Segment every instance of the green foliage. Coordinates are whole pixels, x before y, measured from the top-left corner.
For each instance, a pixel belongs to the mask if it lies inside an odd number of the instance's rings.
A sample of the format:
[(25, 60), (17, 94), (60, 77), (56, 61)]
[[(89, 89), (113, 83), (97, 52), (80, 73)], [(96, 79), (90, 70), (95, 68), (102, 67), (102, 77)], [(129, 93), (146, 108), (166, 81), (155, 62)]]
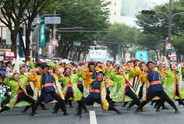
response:
[(183, 33), (181, 37), (179, 37), (175, 36), (174, 38), (174, 42), (172, 43), (178, 54), (183, 55), (184, 51), (184, 44), (183, 46), (184, 42), (184, 35)]
[(131, 45), (132, 44), (137, 44), (138, 41), (136, 40), (139, 38), (140, 32), (141, 31), (139, 31), (135, 28), (134, 27), (130, 27), (124, 24), (113, 24), (107, 29), (112, 32), (110, 32), (104, 35), (101, 40), (103, 44), (106, 44), (112, 52), (111, 53), (111, 54), (114, 58), (115, 60), (115, 57), (119, 51), (118, 50), (120, 45), (121, 45), (120, 50), (122, 46), (124, 50), (125, 49), (127, 44)]
[[(165, 41), (168, 36), (168, 18), (162, 14), (157, 13), (152, 19), (150, 15), (140, 14), (136, 16), (137, 18), (137, 23), (140, 27), (142, 32), (144, 33), (144, 37), (141, 37), (145, 40), (137, 40), (139, 41), (138, 43), (143, 45), (143, 44), (149, 49), (156, 49), (160, 44), (159, 40), (160, 41)], [(172, 43), (177, 51), (177, 53), (183, 53), (182, 45), (184, 42), (183, 36), (184, 28), (184, 14), (178, 14), (173, 18), (172, 29), (172, 35), (174, 36), (174, 40)], [(172, 9), (172, 13), (174, 14), (180, 12), (184, 12), (184, 1), (182, 0), (176, 0), (178, 1), (173, 1)], [(153, 10), (157, 12), (162, 12), (166, 14), (168, 14), (168, 8), (169, 8), (168, 4), (163, 4), (165, 5), (160, 5), (155, 7)], [(163, 52), (164, 54), (164, 51)]]
[(102, 41), (103, 39), (103, 43), (109, 42), (113, 43), (128, 44), (128, 43), (132, 44), (136, 43), (136, 40), (138, 36), (139, 32), (136, 28), (127, 26), (128, 25), (120, 24), (113, 24), (107, 29), (112, 32), (110, 32), (104, 35)]
[[(57, 11), (57, 14), (61, 14), (61, 24), (56, 26), (58, 27), (56, 28), (68, 28), (81, 27), (83, 28), (79, 30), (95, 31), (99, 30), (97, 31), (105, 30), (108, 26), (108, 22), (107, 22), (109, 11), (106, 9), (105, 8), (107, 4), (104, 4), (103, 0), (78, 0), (76, 1), (74, 0), (72, 1), (61, 4), (59, 4), (59, 2), (57, 7), (55, 7)], [(57, 35), (61, 37), (61, 42), (60, 40), (59, 45), (57, 55), (63, 57), (63, 58), (67, 58), (70, 49), (71, 50), (72, 49), (74, 44), (77, 42), (81, 42), (84, 40), (89, 42), (95, 40), (100, 37), (98, 33), (78, 33), (80, 32), (75, 33), (69, 32), (71, 33), (63, 32), (59, 32), (58, 30)], [(46, 13), (53, 13), (53, 6), (50, 6), (51, 10), (52, 11), (48, 10), (44, 12)], [(70, 30), (71, 32), (72, 30), (72, 29)], [(76, 31), (77, 30), (73, 29), (74, 30)]]

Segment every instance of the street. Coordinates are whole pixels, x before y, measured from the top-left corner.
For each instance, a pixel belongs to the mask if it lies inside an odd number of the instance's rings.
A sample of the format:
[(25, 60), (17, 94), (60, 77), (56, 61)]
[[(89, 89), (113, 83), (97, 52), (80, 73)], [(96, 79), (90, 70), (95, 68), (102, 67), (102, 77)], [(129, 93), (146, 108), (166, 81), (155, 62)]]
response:
[[(97, 124), (149, 124), (153, 124), (157, 123), (164, 124), (180, 124), (184, 123), (184, 118), (183, 120), (184, 114), (184, 110), (183, 106), (178, 106), (178, 102), (176, 104), (179, 109), (181, 113), (182, 114), (175, 114), (173, 109), (167, 104), (165, 105), (170, 108), (168, 109), (170, 110), (162, 110), (161, 108), (160, 112), (155, 112), (154, 108), (148, 104), (144, 107), (145, 112), (139, 113), (138, 115), (134, 115), (134, 111), (136, 107), (137, 106), (133, 107), (130, 111), (125, 110), (127, 109), (120, 106), (123, 104), (119, 103), (116, 107), (123, 113), (121, 115), (117, 115), (115, 112), (111, 111), (102, 112), (102, 111), (101, 107), (96, 107), (88, 106), (89, 111), (95, 111), (96, 114)], [(87, 113), (83, 113), (81, 119), (79, 117), (75, 116), (74, 117), (76, 104), (74, 103), (75, 108), (69, 108), (67, 105), (67, 109), (69, 114), (68, 116), (63, 116), (60, 110), (57, 114), (52, 114), (52, 110), (53, 104), (45, 105), (50, 109), (48, 110), (42, 110), (38, 109), (38, 114), (37, 114), (33, 117), (29, 117), (30, 110), (26, 113), (25, 114), (21, 113), (22, 108), (16, 108), (11, 110), (7, 112), (2, 113), (0, 116), (0, 123), (3, 124), (42, 124), (40, 123), (48, 124), (52, 123), (53, 124), (59, 124), (57, 123), (64, 124), (95, 124), (94, 122), (90, 123), (90, 115)]]

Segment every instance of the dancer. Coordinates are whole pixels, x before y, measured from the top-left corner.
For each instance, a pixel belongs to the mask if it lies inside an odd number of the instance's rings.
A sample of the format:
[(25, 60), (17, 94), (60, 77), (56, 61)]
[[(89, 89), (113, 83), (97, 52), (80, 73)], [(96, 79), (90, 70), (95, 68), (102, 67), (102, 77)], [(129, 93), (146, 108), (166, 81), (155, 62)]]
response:
[[(108, 77), (104, 77), (104, 73), (102, 72), (100, 72), (98, 73), (97, 74), (96, 80), (92, 82), (90, 86), (91, 88), (90, 93), (87, 97), (82, 100), (83, 102), (82, 104), (84, 105), (86, 102), (86, 105), (93, 105), (94, 102), (96, 102), (102, 105), (102, 108), (105, 110), (112, 110), (118, 113), (119, 114), (120, 114), (122, 113), (118, 111), (114, 106), (110, 105), (108, 101), (106, 99), (106, 93), (107, 95), (106, 88), (107, 88), (113, 85), (112, 79), (111, 81)], [(78, 114), (81, 115), (82, 113), (82, 107), (80, 106), (78, 110)]]
[(54, 83), (55, 79), (54, 78), (49, 72), (49, 66), (46, 65), (42, 67), (43, 71), (43, 74), (41, 75), (37, 75), (37, 77), (35, 72), (34, 76), (35, 75), (34, 81), (36, 82), (40, 81), (40, 83), (36, 84), (40, 86), (37, 86), (41, 88), (40, 91), (41, 89), (41, 94), (34, 106), (32, 111), (30, 115), (33, 116), (34, 116), (35, 113), (37, 109), (38, 105), (39, 105), (44, 101), (46, 103), (50, 102), (54, 100), (56, 100), (58, 102), (60, 109), (61, 107), (63, 111), (63, 115), (68, 115), (64, 101), (59, 94), (56, 93), (56, 89), (54, 87)]
[(4, 111), (8, 110), (8, 109), (16, 107), (29, 106), (31, 105), (32, 109), (33, 107), (35, 102), (28, 94), (26, 90), (26, 85), (24, 84), (26, 84), (28, 79), (26, 77), (22, 76), (21, 77), (19, 73), (14, 73), (13, 76), (9, 77), (6, 79), (5, 79), (4, 83), (11, 88), (11, 91), (10, 102), (0, 110), (0, 114), (1, 113)]
[[(178, 114), (180, 113), (173, 101), (172, 101), (164, 91), (164, 90), (159, 77), (159, 74), (156, 70), (155, 72), (155, 67), (154, 63), (150, 61), (150, 62), (147, 63), (148, 70), (147, 73), (148, 73), (147, 78), (149, 82), (150, 86), (149, 88), (149, 92), (147, 96), (147, 100), (142, 102), (136, 110), (135, 113), (136, 115), (141, 109), (142, 111), (142, 109), (144, 106), (145, 105), (156, 96), (158, 96), (162, 99), (166, 101), (175, 109), (175, 113)], [(161, 102), (158, 104), (162, 104)]]

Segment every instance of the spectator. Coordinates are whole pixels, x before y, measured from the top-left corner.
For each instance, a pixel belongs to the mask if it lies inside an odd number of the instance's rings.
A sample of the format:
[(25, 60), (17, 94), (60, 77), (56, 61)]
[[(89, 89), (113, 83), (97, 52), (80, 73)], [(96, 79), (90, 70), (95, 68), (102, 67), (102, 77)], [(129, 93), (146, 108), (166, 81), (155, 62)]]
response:
[(0, 61), (0, 70), (5, 70), (5, 66), (3, 61)]
[(6, 64), (6, 71), (5, 76), (7, 77), (11, 72), (11, 64), (12, 63), (8, 62)]

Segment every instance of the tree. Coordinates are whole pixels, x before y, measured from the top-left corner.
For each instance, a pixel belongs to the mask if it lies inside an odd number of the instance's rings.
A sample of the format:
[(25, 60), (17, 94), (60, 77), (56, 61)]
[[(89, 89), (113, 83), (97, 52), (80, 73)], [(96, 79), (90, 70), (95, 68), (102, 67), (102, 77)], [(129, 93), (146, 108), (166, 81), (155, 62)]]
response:
[(11, 33), (11, 39), (12, 43), (11, 47), (12, 51), (16, 53), (17, 51), (17, 36), (20, 32), (20, 25), (24, 22), (26, 30), (25, 28), (26, 35), (25, 44), (25, 46), (23, 41), (22, 43), (23, 49), (26, 57), (27, 59), (30, 54), (30, 37), (32, 29), (32, 24), (36, 16), (52, 2), (53, 4), (53, 1), (51, 0), (14, 0), (8, 0), (3, 4), (5, 5), (1, 8), (1, 12), (3, 16), (3, 18), (0, 18), (0, 21), (6, 25), (9, 29)]
[(184, 44), (183, 46), (184, 42), (184, 34), (181, 34), (183, 35), (179, 37), (177, 36), (174, 37), (174, 42), (172, 44), (174, 47), (176, 51), (179, 61), (183, 60), (181, 59), (181, 55), (183, 55), (184, 51)]
[[(38, 14), (51, 4), (51, 3), (54, 4), (52, 0), (31, 0), (27, 6), (26, 9), (27, 13), (25, 14), (26, 18), (25, 22), (24, 20), (25, 28), (25, 33), (26, 31), (25, 35), (26, 39), (25, 40), (26, 45), (23, 43), (23, 48), (26, 59), (28, 59), (30, 55), (30, 37), (31, 35), (33, 22), (35, 18), (36, 18)], [(24, 46), (25, 46), (26, 46), (25, 48)]]
[(156, 55), (157, 59), (159, 59), (158, 53), (160, 52), (164, 52), (162, 50), (164, 47), (161, 41), (159, 40), (161, 39), (154, 34), (150, 34), (140, 33), (138, 39), (137, 38), (137, 42), (136, 44), (140, 46), (141, 46), (140, 49), (141, 50), (147, 50), (149, 52), (154, 51)]
[[(163, 15), (158, 13), (159, 14), (155, 13), (157, 14), (153, 16), (140, 14), (138, 15), (137, 16), (137, 23), (140, 27), (142, 32), (148, 36), (150, 36), (153, 38), (151, 35), (155, 36), (157, 38), (154, 38), (156, 41), (151, 40), (146, 42), (149, 42), (144, 44), (149, 46), (146, 46), (152, 48), (154, 47), (156, 50), (157, 46), (161, 46), (161, 45), (159, 41), (166, 41), (166, 39), (168, 36), (168, 21), (167, 17)], [(181, 38), (183, 34), (182, 32), (184, 31), (184, 20), (183, 22), (184, 15), (178, 15), (173, 18), (172, 31), (172, 35), (176, 37), (180, 37)], [(180, 12), (182, 12), (184, 9), (184, 2), (183, 0), (173, 1), (173, 6), (172, 13), (174, 14)], [(152, 10), (158, 12), (168, 13), (168, 4), (164, 4), (162, 5), (157, 6)], [(174, 45), (178, 43), (175, 39), (173, 42), (172, 42), (176, 49), (180, 49), (178, 45)], [(161, 51), (164, 55), (165, 54), (165, 46), (161, 48), (163, 48), (164, 48), (163, 50), (161, 49)], [(153, 45), (154, 45), (155, 46), (150, 46), (151, 43)], [(156, 42), (153, 44), (152, 43), (152, 42)], [(149, 39), (151, 39), (150, 37)], [(177, 43), (175, 43), (176, 41)], [(177, 52), (179, 52), (178, 50)]]
[[(62, 20), (61, 25), (56, 26), (62, 30), (59, 31), (65, 31), (63, 32), (57, 32), (57, 38), (61, 37), (58, 48), (57, 49), (56, 55), (61, 57), (64, 58), (68, 58), (70, 51), (75, 50), (80, 57), (81, 52), (85, 53), (86, 51), (89, 47), (89, 45), (85, 46), (85, 49), (84, 47), (76, 47), (75, 44), (77, 43), (81, 43), (81, 46), (83, 46), (83, 41), (87, 41), (90, 42), (98, 39), (92, 39), (95, 37), (96, 33), (86, 33), (81, 31), (85, 30), (90, 31), (100, 30), (104, 30), (107, 28), (108, 24), (107, 22), (108, 16), (109, 11), (105, 8), (107, 4), (104, 3), (104, 0), (78, 0), (76, 5), (72, 3), (72, 2), (61, 5), (63, 6), (58, 6), (57, 10), (57, 14), (61, 14), (61, 18)], [(61, 29), (63, 28), (72, 28), (74, 29), (68, 30)], [(71, 32), (73, 31), (80, 31), (78, 32)], [(51, 13), (48, 10), (47, 13)], [(75, 27), (79, 27), (77, 28), (73, 28)]]
[[(137, 43), (137, 39), (140, 32), (135, 28), (134, 27), (130, 27), (126, 25), (122, 24), (113, 24), (107, 29), (112, 32), (110, 32), (104, 35), (102, 39), (101, 38), (102, 42), (102, 43), (106, 44), (112, 52), (111, 54), (114, 58), (114, 60), (116, 60), (116, 56), (118, 52), (121, 52), (116, 50), (120, 49), (124, 48), (125, 49), (127, 44), (132, 45), (130, 44), (135, 44)], [(120, 45), (124, 46), (120, 48), (119, 47)], [(125, 52), (124, 50), (123, 52)]]
[(4, 6), (0, 9), (1, 11), (1, 13), (3, 17), (1, 19), (0, 17), (0, 21), (6, 25), (10, 31), (11, 33), (11, 37), (10, 35), (12, 43), (11, 48), (12, 51), (16, 53), (15, 54), (17, 53), (17, 36), (19, 32), (20, 28), (19, 28), (23, 21), (24, 21), (23, 16), (28, 4), (29, 4), (30, 0), (6, 0), (8, 1), (4, 2)]

